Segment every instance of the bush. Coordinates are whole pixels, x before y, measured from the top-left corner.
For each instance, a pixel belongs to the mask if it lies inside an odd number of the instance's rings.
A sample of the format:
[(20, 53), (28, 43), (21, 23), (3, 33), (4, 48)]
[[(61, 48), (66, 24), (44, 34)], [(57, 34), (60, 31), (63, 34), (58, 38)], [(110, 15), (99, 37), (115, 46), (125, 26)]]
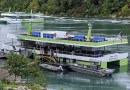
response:
[(2, 90), (7, 87), (14, 87), (12, 88), (16, 87), (16, 84), (13, 82), (9, 82), (8, 80), (4, 79), (3, 78), (0, 82), (0, 90)]
[(40, 87), (42, 87), (38, 84), (32, 84), (28, 85), (29, 88), (33, 90), (40, 90)]

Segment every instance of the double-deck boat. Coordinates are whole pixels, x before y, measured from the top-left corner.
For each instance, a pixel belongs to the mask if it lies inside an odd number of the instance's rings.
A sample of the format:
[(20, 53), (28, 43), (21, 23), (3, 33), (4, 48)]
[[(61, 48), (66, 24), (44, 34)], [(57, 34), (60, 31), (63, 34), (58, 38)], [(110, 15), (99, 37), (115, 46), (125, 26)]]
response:
[[(34, 50), (35, 47), (35, 52), (41, 56), (41, 58), (44, 56), (55, 58), (47, 62), (56, 63), (54, 64), (58, 63), (58, 64), (67, 66), (73, 70), (79, 72), (97, 75), (102, 76), (108, 76), (112, 74), (114, 70), (108, 68), (114, 68), (112, 67), (107, 67), (112, 64), (120, 66), (127, 65), (128, 65), (128, 52), (123, 51), (120, 49), (120, 45), (123, 45), (128, 43), (127, 37), (126, 36), (122, 36), (120, 32), (119, 35), (118, 35), (114, 37), (108, 37), (92, 36), (91, 33), (92, 29), (92, 25), (90, 23), (89, 26), (87, 36), (83, 35), (72, 35), (65, 31), (36, 31), (28, 30), (28, 33), (26, 34), (19, 34), (17, 39), (19, 43), (20, 42), (18, 46), (21, 48), (24, 48), (30, 50)], [(44, 60), (46, 59), (42, 59), (40, 60)], [(93, 61), (93, 65), (91, 64)], [(114, 46), (114, 50), (113, 48)]]
[(39, 13), (32, 13), (18, 12), (4, 12), (6, 13), (1, 13), (1, 15), (0, 22), (11, 23), (11, 24), (14, 23), (31, 23), (29, 22), (36, 23), (43, 23), (44, 21), (43, 14)]

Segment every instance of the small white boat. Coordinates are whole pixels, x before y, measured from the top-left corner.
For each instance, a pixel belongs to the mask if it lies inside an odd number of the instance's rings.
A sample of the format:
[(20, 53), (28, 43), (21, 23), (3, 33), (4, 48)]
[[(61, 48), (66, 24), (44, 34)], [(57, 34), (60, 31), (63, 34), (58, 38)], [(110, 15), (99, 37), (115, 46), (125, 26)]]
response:
[(121, 23), (121, 21), (117, 20), (109, 20), (110, 23)]
[(22, 50), (24, 50), (24, 48), (18, 47), (14, 45), (10, 45), (2, 44), (1, 49), (1, 51), (5, 52), (6, 53), (7, 53), (11, 51), (18, 52)]

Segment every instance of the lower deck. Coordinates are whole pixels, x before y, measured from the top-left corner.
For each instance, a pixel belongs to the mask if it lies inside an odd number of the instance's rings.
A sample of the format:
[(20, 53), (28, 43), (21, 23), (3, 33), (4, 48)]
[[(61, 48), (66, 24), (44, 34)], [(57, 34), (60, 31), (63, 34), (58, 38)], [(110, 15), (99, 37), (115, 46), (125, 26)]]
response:
[(42, 59), (44, 63), (44, 61), (51, 63), (54, 63), (59, 65), (66, 66), (71, 63), (74, 63), (80, 65), (84, 65), (82, 66), (87, 65), (94, 65), (102, 68), (106, 68), (110, 67), (108, 68), (115, 66), (123, 66), (128, 65), (128, 58), (119, 59), (107, 61), (95, 61), (97, 62), (93, 61), (89, 61), (84, 59), (84, 60), (79, 59), (81, 58), (76, 59), (75, 57), (75, 59), (70, 57), (71, 58), (67, 57), (69, 58), (63, 57), (61, 55), (57, 56), (53, 55), (55, 56), (47, 55), (43, 54), (45, 55), (40, 55), (41, 57), (41, 61)]
[[(90, 64), (92, 62), (96, 63), (102, 67), (100, 68), (107, 68), (108, 64), (108, 63), (113, 62), (118, 62), (118, 64), (119, 66), (128, 65), (128, 54), (129, 53), (125, 52), (119, 50), (119, 46), (114, 46), (114, 50), (113, 47), (110, 51), (109, 47), (101, 47), (97, 48), (87, 47), (70, 45), (58, 44), (47, 43), (43, 42), (39, 42), (24, 40), (20, 40), (21, 45), (20, 47), (32, 50), (33, 49), (35, 49), (35, 52), (38, 54), (43, 55), (41, 56), (46, 55), (48, 57), (53, 57), (57, 58), (56, 62), (61, 62), (63, 61), (65, 63), (76, 63), (84, 65), (85, 64)], [(52, 61), (56, 61), (54, 59), (48, 58), (51, 59)], [(59, 60), (61, 61), (58, 61)]]

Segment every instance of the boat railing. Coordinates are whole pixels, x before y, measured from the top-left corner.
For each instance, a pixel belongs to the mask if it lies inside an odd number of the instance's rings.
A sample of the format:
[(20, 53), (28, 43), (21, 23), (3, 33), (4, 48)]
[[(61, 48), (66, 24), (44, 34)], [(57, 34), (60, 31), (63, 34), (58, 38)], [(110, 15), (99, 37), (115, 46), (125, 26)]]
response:
[(55, 51), (53, 52), (62, 54), (73, 55), (82, 56), (89, 57), (93, 57), (94, 58), (101, 57), (109, 55), (116, 54), (116, 53), (120, 54), (127, 53), (124, 51), (118, 51), (106, 53), (101, 54), (103, 53), (97, 54), (91, 54), (77, 53), (64, 51), (57, 51), (59, 52)]
[[(95, 40), (94, 37), (95, 36), (92, 36), (90, 41), (89, 42), (95, 42), (95, 43), (109, 41), (115, 41), (125, 39), (127, 39), (127, 36), (121, 36), (121, 38), (117, 37), (119, 36), (114, 35), (112, 36), (103, 36), (105, 37), (96, 36)], [(79, 42), (77, 41), (83, 42), (87, 42), (89, 41), (86, 41), (86, 36), (84, 40), (76, 39), (73, 38), (75, 37), (69, 37), (64, 39), (62, 38), (57, 38), (57, 40), (64, 40), (75, 41)], [(37, 36), (28, 35), (25, 33), (21, 34), (22, 35), (35, 37)], [(37, 39), (39, 39), (38, 37)], [(53, 38), (52, 37), (52, 39), (53, 39)]]
[(78, 53), (71, 51), (73, 52), (61, 51), (56, 52), (58, 51), (53, 51), (56, 53), (66, 54), (73, 55), (82, 56), (93, 57), (97, 58), (95, 57), (100, 57), (104, 55), (102, 54), (97, 54), (93, 55), (95, 54), (90, 54)]
[[(66, 51), (52, 50), (51, 49), (45, 50), (43, 49), (45, 53), (48, 53), (50, 55), (51, 52), (56, 53), (64, 54), (71, 55), (83, 56), (88, 57), (96, 57), (94, 58), (100, 57), (104, 57), (102, 56), (116, 53), (125, 53), (125, 51), (115, 51), (111, 52), (113, 51), (108, 51), (107, 53), (107, 51), (103, 53), (95, 54), (82, 53), (78, 53), (73, 51), (69, 52), (70, 51)], [(26, 48), (38, 50), (39, 50), (40, 52), (41, 48), (34, 48), (33, 46), (25, 47), (27, 46), (22, 46), (22, 48)], [(20, 47), (21, 47), (21, 46), (20, 45)]]
[[(89, 57), (93, 57), (94, 58), (107, 56), (113, 54), (117, 53), (116, 54), (118, 53), (119, 54), (127, 53), (124, 51), (104, 51), (100, 53), (96, 54), (92, 54), (80, 52), (70, 51), (65, 51), (53, 49), (54, 50), (50, 49), (46, 49), (42, 48), (44, 49), (37, 47), (34, 48), (34, 46), (17, 46), (23, 48), (34, 49), (39, 51), (40, 54), (41, 50), (45, 51), (43, 52), (49, 55), (53, 54), (51, 53), (60, 54), (73, 55), (80, 56)], [(42, 53), (41, 52), (41, 54), (42, 54)]]

